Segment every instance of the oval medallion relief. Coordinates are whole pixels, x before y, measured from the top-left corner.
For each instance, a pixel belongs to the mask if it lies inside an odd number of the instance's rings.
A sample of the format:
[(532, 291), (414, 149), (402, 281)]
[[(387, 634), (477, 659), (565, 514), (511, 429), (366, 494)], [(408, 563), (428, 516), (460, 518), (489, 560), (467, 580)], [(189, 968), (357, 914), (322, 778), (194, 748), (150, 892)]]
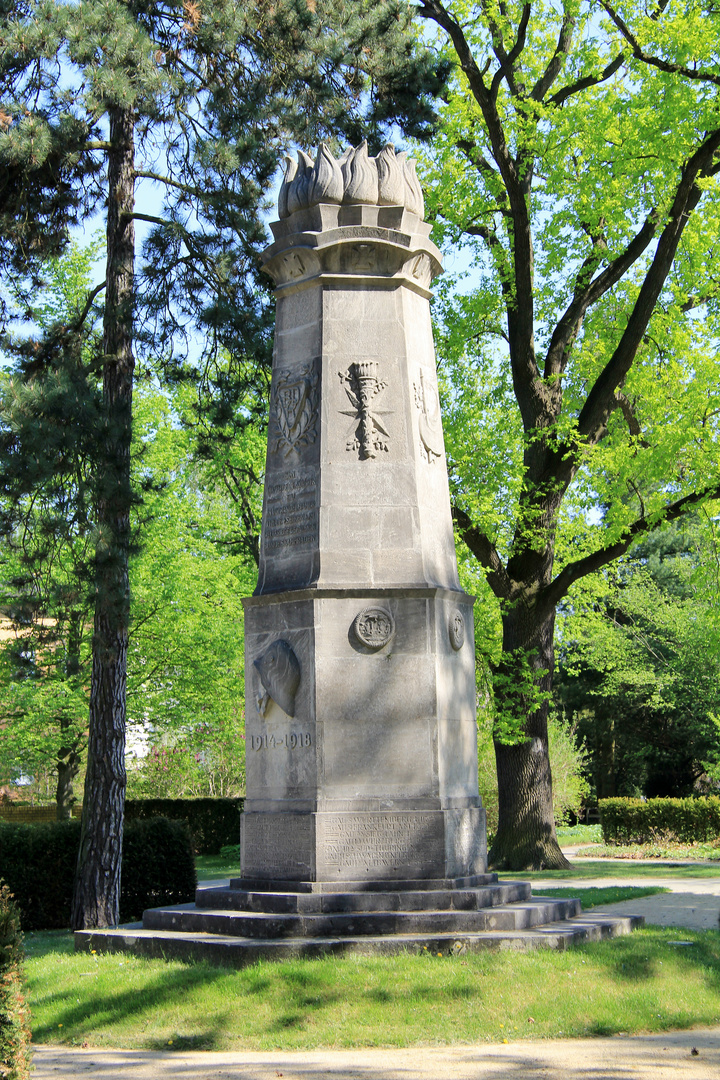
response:
[(459, 651), (463, 646), (465, 639), (465, 623), (463, 614), (459, 609), (455, 609), (451, 614), (448, 627), (451, 646), (455, 651)]

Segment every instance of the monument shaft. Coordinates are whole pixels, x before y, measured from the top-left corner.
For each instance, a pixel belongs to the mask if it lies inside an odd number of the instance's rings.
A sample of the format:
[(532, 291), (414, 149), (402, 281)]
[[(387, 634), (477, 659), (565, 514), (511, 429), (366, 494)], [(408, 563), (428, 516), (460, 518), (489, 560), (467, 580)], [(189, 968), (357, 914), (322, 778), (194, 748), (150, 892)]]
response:
[(277, 306), (259, 578), (255, 595), (245, 602), (247, 799), (242, 819), (242, 883), (246, 887), (305, 891), (346, 890), (468, 881), (486, 871), (485, 820), (478, 793), (472, 600), (460, 590), (455, 555), (429, 308), (429, 285), (441, 262), (421, 216), (422, 196), (412, 166), (387, 150), (374, 161), (362, 146), (337, 164), (322, 146), (315, 163), (301, 154), (300, 170), (287, 178), (281, 193), (281, 221), (273, 225), (275, 240), (263, 258), (276, 283)]

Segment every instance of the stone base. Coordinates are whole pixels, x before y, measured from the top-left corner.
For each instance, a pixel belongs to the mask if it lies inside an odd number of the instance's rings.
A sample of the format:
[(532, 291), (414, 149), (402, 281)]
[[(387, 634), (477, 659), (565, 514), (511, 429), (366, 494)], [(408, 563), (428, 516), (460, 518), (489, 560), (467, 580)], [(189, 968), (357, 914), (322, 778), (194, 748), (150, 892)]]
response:
[(328, 887), (341, 886), (346, 889), (396, 888), (439, 887), (428, 882), (454, 882), (471, 885), (487, 868), (485, 810), (478, 806), (453, 809), (292, 813), (242, 813), (241, 834), (243, 881), (252, 882), (252, 888), (293, 889), (300, 891), (327, 891)]
[(299, 892), (255, 892), (221, 887), (198, 889), (196, 903), (148, 910), (140, 923), (111, 930), (78, 931), (75, 935), (75, 951), (121, 951), (138, 955), (204, 961), (238, 968), (261, 960), (281, 960), (350, 954), (379, 955), (414, 953), (453, 955), (490, 949), (566, 948), (575, 943), (625, 934), (644, 923), (640, 916), (581, 915), (579, 900), (533, 897), (529, 882), (497, 882), (495, 875), (485, 875), (489, 880), (483, 887), (411, 891), (394, 890), (303, 894)]

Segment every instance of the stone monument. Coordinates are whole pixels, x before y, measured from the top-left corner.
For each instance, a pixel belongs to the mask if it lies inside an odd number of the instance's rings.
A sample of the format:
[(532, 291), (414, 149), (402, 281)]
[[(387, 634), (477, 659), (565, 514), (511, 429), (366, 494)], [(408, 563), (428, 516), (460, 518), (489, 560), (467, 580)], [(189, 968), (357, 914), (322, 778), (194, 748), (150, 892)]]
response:
[(430, 240), (414, 165), (388, 147), (373, 161), (364, 145), (335, 160), (326, 148), (288, 164), (272, 246), (265, 253), (265, 266), (277, 282), (277, 326), (272, 378), (259, 582), (245, 609), (247, 798), (242, 819), (242, 876), (226, 886), (198, 887), (194, 903), (147, 909), (141, 925), (75, 932), (75, 949), (123, 951), (241, 966), (259, 960), (356, 952), (384, 954), (408, 950), (448, 954), (498, 947), (555, 947), (627, 932), (642, 919), (580, 913), (580, 900), (533, 897), (529, 882), (500, 882), (486, 870), (485, 816), (478, 796), (472, 600), (459, 589), (428, 303), (430, 281), (440, 270), (440, 255)]
[(461, 590), (457, 572), (429, 306), (431, 280), (441, 270), (440, 253), (430, 240), (415, 163), (389, 146), (372, 159), (365, 143), (336, 160), (322, 144), (314, 162), (305, 153), (287, 161), (273, 243), (264, 253), (264, 268), (276, 281), (277, 310), (258, 586), (245, 604), (247, 796), (242, 821), (242, 878), (232, 884), (238, 888), (319, 892), (473, 885), (486, 870), (485, 816), (478, 793), (472, 600)]

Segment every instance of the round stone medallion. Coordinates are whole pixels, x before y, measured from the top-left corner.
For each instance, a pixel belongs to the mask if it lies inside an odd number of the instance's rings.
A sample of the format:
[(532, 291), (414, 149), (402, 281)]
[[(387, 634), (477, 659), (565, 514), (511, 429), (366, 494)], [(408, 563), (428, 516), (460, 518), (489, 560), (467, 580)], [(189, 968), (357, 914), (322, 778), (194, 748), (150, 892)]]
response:
[(364, 645), (372, 649), (379, 649), (389, 642), (394, 632), (394, 621), (390, 612), (385, 609), (377, 607), (370, 607), (361, 611), (355, 618), (353, 624), (353, 630), (358, 640)]
[(465, 623), (463, 614), (459, 609), (455, 609), (452, 613), (449, 620), (449, 635), (451, 646), (455, 651), (459, 651), (463, 646), (465, 639)]

